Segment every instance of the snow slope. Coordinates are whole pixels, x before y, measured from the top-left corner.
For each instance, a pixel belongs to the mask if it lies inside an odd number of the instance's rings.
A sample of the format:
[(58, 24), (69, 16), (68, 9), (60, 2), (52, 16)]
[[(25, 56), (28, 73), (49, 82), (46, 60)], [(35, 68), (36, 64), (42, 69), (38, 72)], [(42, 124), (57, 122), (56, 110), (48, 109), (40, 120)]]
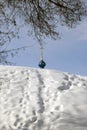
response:
[(45, 70), (30, 68), (20, 67), (0, 66), (0, 130), (87, 130), (87, 77), (84, 77), (67, 73), (49, 70)]

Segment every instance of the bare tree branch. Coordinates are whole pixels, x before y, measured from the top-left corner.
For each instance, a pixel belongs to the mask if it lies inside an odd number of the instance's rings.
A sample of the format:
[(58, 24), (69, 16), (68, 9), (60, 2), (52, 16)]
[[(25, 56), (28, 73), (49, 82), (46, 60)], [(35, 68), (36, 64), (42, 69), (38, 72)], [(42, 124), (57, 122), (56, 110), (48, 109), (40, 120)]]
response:
[[(60, 37), (59, 32), (57, 29), (58, 25), (64, 25), (72, 28), (73, 27), (77, 25), (86, 15), (87, 17), (87, 8), (85, 3), (81, 0), (0, 0), (0, 45), (2, 46), (4, 45), (14, 37), (15, 37), (18, 35), (19, 31), (23, 24), (26, 25), (29, 30), (27, 31), (30, 31), (30, 27), (33, 34), (39, 42), (40, 46), (43, 38), (49, 37), (53, 39), (56, 39)], [(5, 50), (4, 53), (6, 53)]]

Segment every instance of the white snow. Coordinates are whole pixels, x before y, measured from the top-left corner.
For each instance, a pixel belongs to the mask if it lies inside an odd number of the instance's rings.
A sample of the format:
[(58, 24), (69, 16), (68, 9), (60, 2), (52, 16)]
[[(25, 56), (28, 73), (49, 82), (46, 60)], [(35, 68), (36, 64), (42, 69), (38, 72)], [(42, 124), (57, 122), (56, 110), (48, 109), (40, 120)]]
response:
[(87, 77), (71, 74), (63, 72), (48, 70), (30, 68), (26, 67), (0, 66), (0, 130), (87, 130)]

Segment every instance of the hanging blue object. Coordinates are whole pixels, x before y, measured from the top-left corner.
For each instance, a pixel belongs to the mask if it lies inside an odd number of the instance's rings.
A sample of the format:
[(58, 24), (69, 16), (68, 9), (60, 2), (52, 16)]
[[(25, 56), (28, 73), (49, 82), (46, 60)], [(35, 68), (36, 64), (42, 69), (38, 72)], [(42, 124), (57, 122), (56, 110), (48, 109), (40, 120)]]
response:
[(40, 61), (38, 66), (41, 68), (43, 68), (47, 65), (46, 64), (43, 59), (43, 47), (41, 47), (40, 50)]
[(39, 67), (42, 68), (43, 68), (47, 65), (46, 64), (42, 59), (39, 63)]

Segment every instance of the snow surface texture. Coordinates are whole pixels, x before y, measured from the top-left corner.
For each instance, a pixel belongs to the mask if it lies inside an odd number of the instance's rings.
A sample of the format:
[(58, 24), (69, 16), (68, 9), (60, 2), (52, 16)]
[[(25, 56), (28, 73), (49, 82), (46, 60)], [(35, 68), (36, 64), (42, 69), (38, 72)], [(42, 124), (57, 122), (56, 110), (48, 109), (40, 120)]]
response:
[(0, 130), (87, 130), (87, 77), (84, 77), (67, 73), (60, 72), (49, 70), (45, 70), (29, 68), (19, 67), (1, 66), (0, 69)]

